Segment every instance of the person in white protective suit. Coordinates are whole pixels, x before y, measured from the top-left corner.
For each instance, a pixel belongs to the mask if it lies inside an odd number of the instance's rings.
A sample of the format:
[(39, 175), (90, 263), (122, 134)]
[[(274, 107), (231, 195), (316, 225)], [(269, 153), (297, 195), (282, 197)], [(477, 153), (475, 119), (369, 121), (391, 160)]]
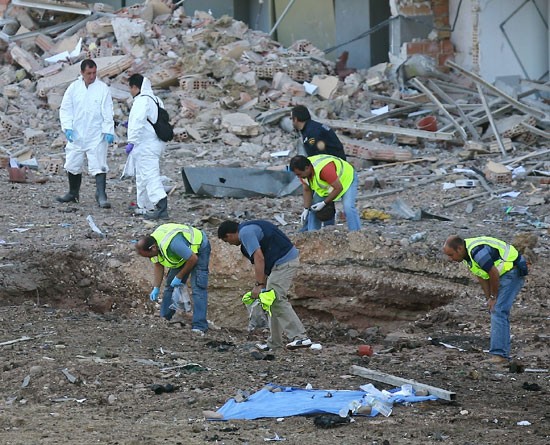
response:
[(158, 138), (152, 124), (157, 121), (158, 115), (157, 101), (160, 107), (164, 106), (162, 100), (155, 96), (152, 89), (150, 80), (140, 74), (134, 74), (129, 79), (130, 92), (134, 98), (128, 121), (128, 144), (126, 148), (126, 153), (133, 158), (135, 169), (138, 208), (146, 210), (144, 218), (152, 220), (168, 219), (168, 210), (167, 195), (161, 180), (160, 169), (160, 158), (165, 148), (165, 143)]
[(101, 208), (110, 208), (106, 193), (106, 175), (108, 171), (107, 156), (108, 145), (114, 142), (113, 104), (111, 94), (108, 86), (97, 78), (97, 65), (92, 59), (86, 59), (80, 64), (81, 74), (78, 79), (69, 85), (63, 97), (59, 113), (61, 125), (68, 142), (65, 149), (66, 159), (64, 167), (68, 174), (69, 186), (69, 192), (63, 196), (55, 198), (60, 202), (78, 202), (84, 164), (85, 159), (87, 159), (89, 174), (95, 176), (96, 186), (96, 200)]

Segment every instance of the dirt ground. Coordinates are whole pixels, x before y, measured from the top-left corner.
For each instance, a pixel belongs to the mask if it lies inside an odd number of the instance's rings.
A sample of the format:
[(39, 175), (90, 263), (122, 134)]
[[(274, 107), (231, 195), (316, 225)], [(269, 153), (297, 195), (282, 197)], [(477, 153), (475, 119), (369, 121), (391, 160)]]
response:
[[(476, 193), (470, 189), (442, 190), (442, 180), (405, 188), (399, 194), (363, 199), (370, 192), (361, 187), (359, 207), (389, 212), (398, 197), (414, 208), (450, 218), (450, 222), (424, 218), (417, 222), (393, 216), (388, 221), (364, 220), (361, 233), (348, 234), (343, 224), (310, 234), (297, 233), (302, 198), (227, 200), (198, 198), (184, 193), (179, 169), (186, 161), (169, 150), (162, 170), (179, 186), (169, 198), (171, 220), (200, 226), (211, 236), (212, 251), (208, 317), (213, 325), (205, 337), (193, 336), (188, 326), (171, 325), (158, 318), (158, 308), (149, 303), (151, 268), (132, 251), (135, 240), (156, 226), (130, 214), (128, 205), (135, 193), (131, 181), (119, 181), (116, 170), (109, 174), (109, 196), (113, 209), (97, 209), (91, 178), (84, 179), (80, 204), (60, 205), (53, 200), (68, 187), (62, 174), (51, 176), (45, 184), (9, 184), (6, 170), (1, 170), (0, 261), (0, 424), (2, 444), (158, 444), (259, 444), (277, 437), (289, 444), (549, 444), (549, 291), (547, 275), (550, 260), (548, 186), (521, 180), (511, 186), (522, 192), (518, 198), (478, 199), (447, 207), (443, 204)], [(283, 227), (301, 249), (301, 264), (292, 300), (312, 339), (322, 344), (323, 350), (278, 351), (273, 360), (257, 360), (250, 352), (263, 333), (248, 334), (246, 312), (239, 299), (253, 281), (251, 269), (236, 249), (215, 239), (219, 221), (238, 216), (272, 219), (281, 213), (289, 224)], [(355, 417), (352, 422), (333, 429), (319, 429), (310, 417), (219, 422), (205, 421), (203, 410), (216, 410), (240, 390), (253, 393), (268, 383), (304, 388), (308, 383), (317, 389), (356, 389), (369, 380), (350, 374), (354, 364), (455, 392), (457, 400), (428, 402), (396, 407), (390, 417)], [(536, 261), (512, 312), (514, 367), (493, 368), (481, 362), (487, 357), (489, 318), (479, 287), (459, 265), (447, 263), (440, 253), (443, 241), (452, 232), (470, 236), (487, 234), (511, 241), (518, 235), (538, 241), (531, 251)], [(389, 182), (403, 176), (417, 177), (457, 165), (452, 150), (430, 149), (439, 162), (379, 169), (378, 177)], [(359, 344), (372, 344), (375, 355), (360, 358), (356, 352)], [(174, 392), (155, 394), (151, 384), (174, 384)], [(106, 237), (95, 234), (85, 220), (89, 214)], [(528, 206), (529, 213), (505, 212), (509, 206)], [(125, 162), (120, 152), (110, 159), (113, 166)], [(189, 146), (189, 153), (202, 153), (206, 148)], [(371, 381), (382, 390), (390, 386)]]

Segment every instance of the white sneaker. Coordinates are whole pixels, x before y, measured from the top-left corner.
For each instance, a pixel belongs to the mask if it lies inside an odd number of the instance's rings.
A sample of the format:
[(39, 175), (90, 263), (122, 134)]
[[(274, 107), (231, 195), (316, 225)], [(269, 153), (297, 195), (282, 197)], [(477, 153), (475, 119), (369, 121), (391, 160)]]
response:
[(195, 328), (191, 329), (191, 331), (192, 333), (197, 335), (200, 336), (204, 336), (205, 334), (205, 332), (199, 329)]
[(255, 347), (257, 349), (260, 351), (264, 352), (268, 352), (272, 350), (271, 349), (267, 344), (256, 344)]
[(287, 344), (286, 347), (289, 349), (295, 349), (309, 347), (312, 345), (312, 341), (308, 338), (304, 338), (306, 339), (297, 339)]

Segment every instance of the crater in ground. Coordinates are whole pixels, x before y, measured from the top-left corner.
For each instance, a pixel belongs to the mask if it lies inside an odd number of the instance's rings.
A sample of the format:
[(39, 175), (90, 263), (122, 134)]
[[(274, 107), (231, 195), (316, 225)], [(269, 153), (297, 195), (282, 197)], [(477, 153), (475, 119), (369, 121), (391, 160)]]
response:
[[(331, 323), (360, 330), (376, 326), (384, 330), (393, 329), (414, 320), (435, 308), (448, 304), (470, 280), (459, 273), (444, 270), (448, 265), (425, 259), (436, 254), (427, 247), (407, 249), (398, 244), (381, 246), (376, 240), (363, 233), (351, 234), (332, 232), (321, 237), (302, 234), (297, 236), (295, 242), (301, 252), (301, 264), (291, 296), (291, 301), (299, 315), (313, 323)], [(130, 246), (120, 246), (107, 252), (96, 248), (97, 242), (75, 245), (64, 248), (42, 250), (38, 247), (22, 256), (14, 252), (5, 256), (3, 266), (0, 270), (1, 294), (0, 305), (15, 305), (28, 300), (39, 306), (87, 311), (105, 314), (111, 312), (126, 314), (153, 313), (156, 309), (148, 298), (153, 268), (149, 261), (136, 255)], [(220, 327), (247, 327), (247, 313), (239, 297), (251, 288), (253, 280), (251, 265), (241, 255), (238, 249), (214, 239), (212, 243), (211, 269), (209, 287), (209, 319)]]

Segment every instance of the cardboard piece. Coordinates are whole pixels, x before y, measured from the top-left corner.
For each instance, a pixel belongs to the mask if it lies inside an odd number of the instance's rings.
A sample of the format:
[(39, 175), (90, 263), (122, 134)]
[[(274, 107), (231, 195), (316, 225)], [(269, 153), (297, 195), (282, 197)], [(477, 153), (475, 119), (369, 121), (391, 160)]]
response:
[(319, 75), (315, 75), (310, 83), (318, 87), (318, 95), (324, 99), (330, 99), (336, 91), (338, 86), (339, 79), (335, 76)]

